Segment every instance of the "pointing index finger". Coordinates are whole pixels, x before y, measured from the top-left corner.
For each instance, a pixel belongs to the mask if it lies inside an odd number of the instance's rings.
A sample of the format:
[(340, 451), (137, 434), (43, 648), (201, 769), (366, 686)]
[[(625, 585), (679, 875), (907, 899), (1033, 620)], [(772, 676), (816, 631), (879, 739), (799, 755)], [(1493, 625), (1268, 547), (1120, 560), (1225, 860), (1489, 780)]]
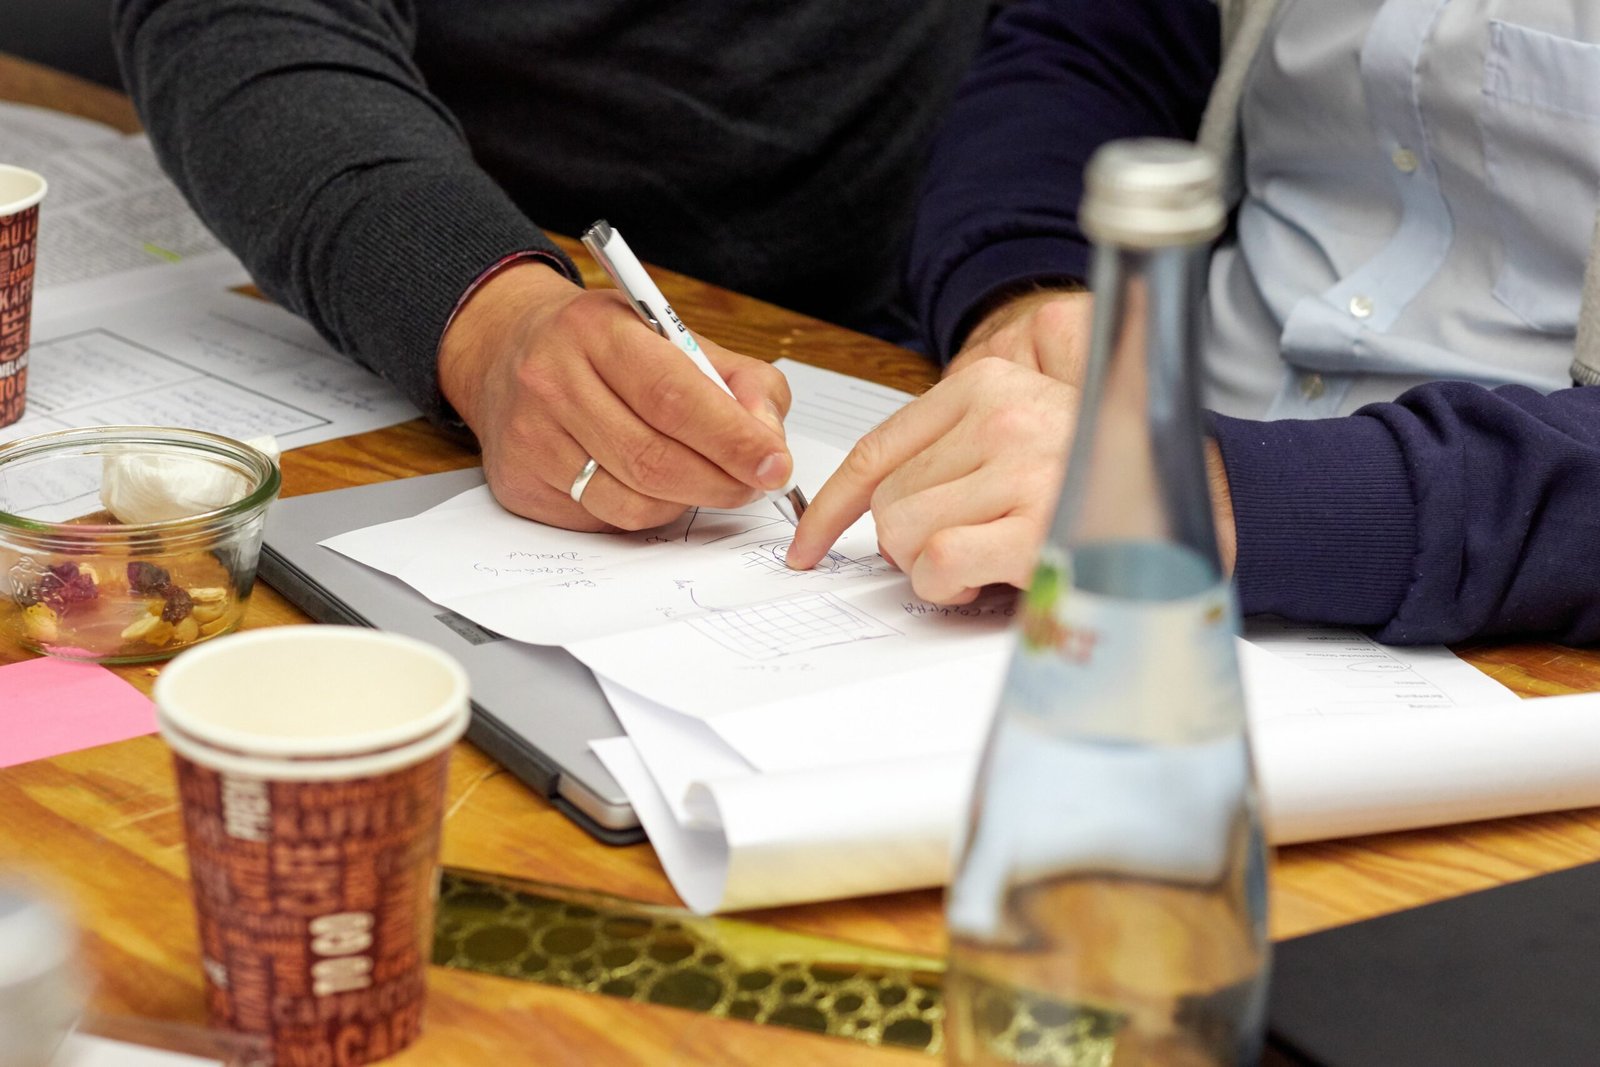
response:
[(920, 398), (902, 408), (859, 440), (839, 467), (815, 495), (800, 522), (785, 559), (792, 569), (811, 569), (821, 560), (846, 529), (870, 508), (872, 496), (884, 478), (941, 437), (959, 420), (963, 407), (957, 390), (945, 390), (942, 383)]

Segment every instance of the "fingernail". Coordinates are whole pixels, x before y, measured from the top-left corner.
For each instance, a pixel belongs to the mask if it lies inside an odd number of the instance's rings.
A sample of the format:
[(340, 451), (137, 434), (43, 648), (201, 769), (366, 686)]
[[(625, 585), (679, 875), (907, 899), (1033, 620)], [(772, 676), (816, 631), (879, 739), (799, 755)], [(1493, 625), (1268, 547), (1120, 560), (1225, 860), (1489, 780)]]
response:
[(785, 453), (775, 452), (765, 457), (758, 466), (755, 473), (758, 484), (770, 489), (782, 488), (787, 479), (789, 468), (789, 459)]

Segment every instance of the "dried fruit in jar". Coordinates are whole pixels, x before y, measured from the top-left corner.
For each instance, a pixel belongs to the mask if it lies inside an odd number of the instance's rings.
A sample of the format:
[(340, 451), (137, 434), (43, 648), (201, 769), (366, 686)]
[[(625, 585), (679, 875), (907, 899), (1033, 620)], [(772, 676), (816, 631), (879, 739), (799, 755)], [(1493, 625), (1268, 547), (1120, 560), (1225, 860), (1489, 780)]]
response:
[(57, 562), (30, 560), (28, 572), (12, 571), (12, 599), (20, 610), (14, 618), (21, 638), (26, 644), (47, 650), (69, 648), (70, 654), (103, 657), (144, 658), (166, 654), (237, 626), (243, 613), (243, 597), (233, 584), (232, 574), (220, 570), (212, 552), (199, 551), (140, 559), (94, 560), (56, 556)]
[(189, 617), (193, 607), (193, 602), (189, 593), (175, 585), (168, 585), (162, 592), (165, 603), (160, 615), (164, 621), (175, 624)]
[(130, 591), (138, 594), (151, 593), (160, 593), (171, 584), (171, 576), (167, 570), (146, 560), (135, 560), (127, 563), (126, 570)]
[(197, 585), (186, 588), (182, 583), (185, 575), (194, 571), (197, 557), (182, 557), (163, 566), (144, 560), (131, 561), (126, 568), (130, 595), (141, 598), (145, 614), (135, 619), (122, 632), (121, 637), (130, 647), (125, 652), (135, 654), (142, 648), (180, 647), (224, 631), (237, 623), (236, 598), (232, 589), (225, 585)]
[(30, 590), (25, 593), (24, 600), (31, 604), (43, 604), (59, 614), (71, 606), (94, 600), (99, 594), (97, 576), (91, 567), (70, 561), (65, 563), (49, 566)]

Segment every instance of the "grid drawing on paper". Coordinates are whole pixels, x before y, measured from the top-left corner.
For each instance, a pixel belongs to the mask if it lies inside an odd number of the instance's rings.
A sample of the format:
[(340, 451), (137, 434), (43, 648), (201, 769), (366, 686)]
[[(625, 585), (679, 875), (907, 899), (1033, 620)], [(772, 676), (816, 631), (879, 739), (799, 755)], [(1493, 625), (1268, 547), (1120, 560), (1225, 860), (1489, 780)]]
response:
[(835, 575), (843, 577), (869, 577), (878, 572), (870, 561), (851, 558), (832, 550), (810, 570), (796, 572), (787, 565), (786, 556), (792, 537), (764, 541), (751, 546), (742, 553), (746, 570), (754, 570), (781, 577), (798, 579), (810, 577)]
[(808, 594), (737, 609), (718, 610), (684, 620), (692, 627), (731, 651), (752, 659), (764, 660), (830, 646), (897, 635), (899, 631), (830, 594)]

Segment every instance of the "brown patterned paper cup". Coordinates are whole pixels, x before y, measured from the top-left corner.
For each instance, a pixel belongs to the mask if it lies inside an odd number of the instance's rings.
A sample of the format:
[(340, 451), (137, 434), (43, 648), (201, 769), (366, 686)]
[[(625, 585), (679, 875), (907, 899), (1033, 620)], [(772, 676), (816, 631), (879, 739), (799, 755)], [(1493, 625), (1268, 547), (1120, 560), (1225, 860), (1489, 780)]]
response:
[(49, 188), (44, 178), (34, 172), (0, 163), (0, 428), (19, 421), (25, 411), (27, 359), (37, 246), (39, 206)]
[(174, 752), (210, 1011), (216, 1024), (271, 1037), (276, 1067), (352, 1067), (384, 1058), (414, 1041), (421, 1027), (448, 757), (471, 715), (465, 673), (452, 657), (417, 640), (353, 627), (298, 626), (263, 629), (227, 636), (184, 651), (165, 668), (154, 686), (161, 732)]

